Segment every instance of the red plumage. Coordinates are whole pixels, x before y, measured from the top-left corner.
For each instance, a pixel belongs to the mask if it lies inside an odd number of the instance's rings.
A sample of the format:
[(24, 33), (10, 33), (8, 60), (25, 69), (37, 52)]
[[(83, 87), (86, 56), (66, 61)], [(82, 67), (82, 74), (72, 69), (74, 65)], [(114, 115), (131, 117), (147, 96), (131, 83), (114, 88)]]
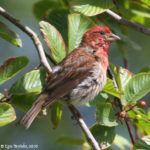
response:
[(76, 105), (82, 105), (91, 100), (93, 100), (96, 95), (101, 91), (104, 86), (106, 82), (106, 75), (108, 64), (109, 64), (108, 59), (107, 51), (109, 50), (110, 44), (111, 42), (119, 39), (119, 37), (111, 33), (110, 29), (105, 26), (95, 26), (89, 30), (84, 34), (80, 46), (75, 49), (61, 62), (54, 68), (52, 73), (48, 76), (47, 84), (40, 95), (34, 103), (30, 110), (26, 114), (22, 119), (20, 123), (24, 125), (26, 129), (29, 128), (32, 122), (41, 110), (42, 109), (47, 107), (56, 101), (56, 100), (61, 99), (71, 104)]

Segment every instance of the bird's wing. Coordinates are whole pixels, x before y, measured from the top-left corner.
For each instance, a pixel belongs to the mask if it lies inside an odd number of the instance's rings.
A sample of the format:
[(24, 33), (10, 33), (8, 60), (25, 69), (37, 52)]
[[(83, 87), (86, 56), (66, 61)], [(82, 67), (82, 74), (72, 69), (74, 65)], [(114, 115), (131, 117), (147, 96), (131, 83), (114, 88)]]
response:
[[(42, 93), (44, 93), (48, 94), (48, 98), (46, 100), (43, 105), (43, 108), (47, 107), (49, 105), (55, 101), (61, 98), (66, 95), (73, 89), (90, 74), (90, 70), (91, 70), (95, 61), (95, 59), (92, 55), (87, 53), (85, 56), (83, 52), (82, 54), (79, 53), (75, 53), (75, 55), (74, 52), (70, 54), (59, 64), (58, 68), (60, 68), (55, 72), (51, 74), (50, 75), (49, 77), (47, 86), (44, 89)], [(78, 51), (78, 50), (79, 49), (75, 50)], [(76, 58), (75, 56), (76, 54)]]

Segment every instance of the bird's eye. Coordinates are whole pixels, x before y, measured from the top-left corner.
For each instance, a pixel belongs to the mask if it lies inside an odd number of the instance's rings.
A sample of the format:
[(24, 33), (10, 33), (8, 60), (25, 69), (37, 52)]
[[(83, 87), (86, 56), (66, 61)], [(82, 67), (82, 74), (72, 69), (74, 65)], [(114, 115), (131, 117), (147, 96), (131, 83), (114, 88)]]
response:
[(103, 35), (106, 33), (104, 31), (100, 31), (100, 34)]

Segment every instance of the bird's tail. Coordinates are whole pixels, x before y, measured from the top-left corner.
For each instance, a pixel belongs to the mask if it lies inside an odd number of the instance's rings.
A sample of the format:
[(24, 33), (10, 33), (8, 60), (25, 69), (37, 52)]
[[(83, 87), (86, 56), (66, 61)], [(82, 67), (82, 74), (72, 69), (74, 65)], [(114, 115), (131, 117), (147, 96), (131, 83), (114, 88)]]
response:
[(35, 118), (41, 110), (42, 108), (43, 103), (44, 105), (45, 100), (48, 96), (48, 94), (41, 94), (33, 104), (31, 108), (24, 116), (19, 123), (19, 124), (23, 124), (24, 125), (26, 129), (28, 129)]

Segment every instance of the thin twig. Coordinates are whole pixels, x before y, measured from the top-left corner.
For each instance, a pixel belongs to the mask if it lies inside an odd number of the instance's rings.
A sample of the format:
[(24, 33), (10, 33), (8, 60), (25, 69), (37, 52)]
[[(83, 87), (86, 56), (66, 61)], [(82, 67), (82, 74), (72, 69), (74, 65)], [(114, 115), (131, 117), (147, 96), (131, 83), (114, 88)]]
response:
[(53, 58), (48, 54), (45, 52), (46, 57), (51, 61), (53, 65), (57, 65), (57, 64)]
[(117, 0), (113, 0), (113, 2), (115, 5), (118, 11), (118, 13), (121, 17), (122, 16), (119, 5), (118, 4)]
[(94, 149), (95, 150), (101, 150), (101, 147), (100, 149), (99, 145), (91, 133), (84, 121), (83, 118), (78, 110), (72, 105), (68, 104), (68, 107), (72, 113), (75, 118), (78, 122), (80, 126), (84, 132), (87, 138), (87, 139), (91, 145)]
[(150, 28), (145, 27), (137, 23), (135, 23), (131, 22), (126, 19), (122, 17), (110, 10), (106, 10), (106, 14), (107, 14), (111, 17), (116, 21), (122, 24), (132, 28), (136, 30), (145, 34), (150, 35)]
[(17, 19), (13, 17), (13, 16), (6, 12), (6, 10), (1, 7), (0, 8), (0, 15), (1, 15), (14, 24), (29, 36), (32, 40), (36, 48), (40, 58), (40, 60), (43, 66), (44, 66), (48, 73), (50, 73), (52, 70), (46, 58), (43, 47), (37, 34), (31, 29), (27, 26), (23, 25), (20, 21), (20, 20)]
[[(27, 26), (23, 25), (20, 21), (15, 18), (7, 12), (6, 11), (6, 10), (1, 7), (0, 8), (0, 15), (1, 15), (14, 24), (29, 36), (32, 40), (37, 50), (40, 57), (40, 60), (42, 64), (50, 74), (51, 70), (52, 72), (52, 70), (46, 58), (46, 56), (42, 45), (40, 41), (40, 40), (35, 32)], [(88, 128), (86, 124), (81, 116), (79, 112), (77, 114), (77, 109), (73, 106), (69, 106), (69, 108), (72, 113), (76, 119), (80, 124), (81, 129), (82, 129), (94, 150), (100, 150), (100, 148), (97, 142)]]
[[(126, 126), (127, 124), (127, 129), (128, 129), (131, 140), (133, 144), (135, 144), (135, 140), (131, 127), (130, 123), (128, 119), (128, 117), (126, 114), (125, 120)], [(114, 86), (118, 92), (118, 87), (115, 79), (114, 76), (111, 71), (109, 67), (108, 69), (108, 73), (111, 79), (113, 80)], [(115, 97), (115, 101), (116, 99), (119, 103), (119, 105), (121, 112), (125, 110), (125, 109), (122, 105), (119, 98)]]

